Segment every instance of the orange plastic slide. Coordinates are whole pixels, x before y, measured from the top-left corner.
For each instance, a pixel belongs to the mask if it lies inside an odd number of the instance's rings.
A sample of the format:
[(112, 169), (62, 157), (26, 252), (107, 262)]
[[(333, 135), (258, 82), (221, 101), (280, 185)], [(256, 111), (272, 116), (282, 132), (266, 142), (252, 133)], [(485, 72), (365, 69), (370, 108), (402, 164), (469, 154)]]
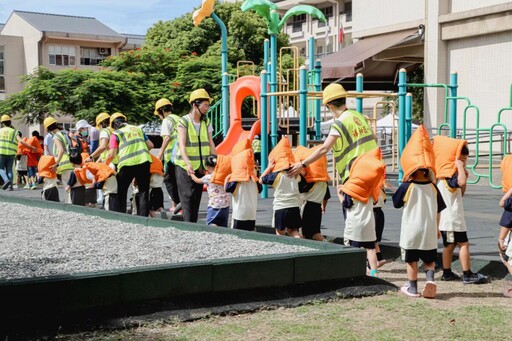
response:
[[(222, 143), (219, 144), (216, 149), (219, 155), (228, 155), (231, 151), (234, 145), (239, 141), (243, 139), (248, 139), (252, 141), (255, 135), (260, 135), (261, 131), (260, 84), (260, 78), (255, 76), (245, 76), (240, 78), (230, 85), (230, 127)], [(251, 95), (256, 99), (258, 108), (257, 113), (258, 119), (252, 126), (250, 131), (244, 130), (242, 127), (242, 117), (241, 112), (243, 100)]]

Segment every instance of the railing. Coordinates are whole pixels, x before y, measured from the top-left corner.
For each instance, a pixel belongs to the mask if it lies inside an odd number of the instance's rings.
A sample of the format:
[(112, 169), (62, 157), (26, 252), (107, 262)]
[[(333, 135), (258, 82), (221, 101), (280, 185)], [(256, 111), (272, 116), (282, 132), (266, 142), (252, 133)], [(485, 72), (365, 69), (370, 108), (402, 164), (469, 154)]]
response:
[(212, 105), (207, 113), (207, 117), (208, 117), (212, 125), (213, 129), (212, 137), (215, 138), (220, 135), (222, 135), (223, 130), (222, 111), (222, 100), (218, 100), (214, 105)]

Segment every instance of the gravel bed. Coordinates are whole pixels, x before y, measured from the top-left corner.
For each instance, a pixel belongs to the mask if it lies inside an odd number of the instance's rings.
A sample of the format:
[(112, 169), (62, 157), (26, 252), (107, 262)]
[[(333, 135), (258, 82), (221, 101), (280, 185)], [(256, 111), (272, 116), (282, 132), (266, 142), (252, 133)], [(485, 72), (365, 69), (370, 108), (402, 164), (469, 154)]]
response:
[(59, 210), (36, 208), (18, 204), (0, 203), (0, 280), (111, 270), (150, 265), (263, 255), (313, 251), (314, 249), (307, 247), (244, 239), (231, 235), (206, 232), (194, 232), (182, 231), (172, 227), (168, 228), (149, 227)]

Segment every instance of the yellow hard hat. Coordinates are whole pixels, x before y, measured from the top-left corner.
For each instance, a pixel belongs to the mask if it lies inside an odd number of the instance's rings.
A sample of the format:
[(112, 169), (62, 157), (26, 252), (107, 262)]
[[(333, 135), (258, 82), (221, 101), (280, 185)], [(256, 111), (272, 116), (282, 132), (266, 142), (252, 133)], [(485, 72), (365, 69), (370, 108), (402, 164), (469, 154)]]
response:
[(212, 100), (206, 90), (201, 88), (201, 89), (194, 90), (190, 95), (189, 102), (190, 103), (194, 102), (196, 100), (202, 99), (212, 101)]
[(11, 121), (11, 117), (9, 115), (5, 114), (1, 116), (0, 122), (2, 122)]
[(336, 83), (332, 83), (325, 88), (323, 92), (323, 104), (325, 105), (336, 99), (343, 98), (347, 96), (348, 92), (344, 89), (342, 85)]
[(110, 117), (110, 127), (112, 127), (112, 124), (115, 119), (120, 118), (124, 118), (126, 121), (126, 116), (123, 114), (119, 112), (117, 112), (113, 114)]
[(159, 109), (167, 105), (172, 106), (172, 103), (166, 98), (160, 98), (155, 104), (155, 108), (154, 115), (158, 115), (158, 109)]
[(46, 130), (47, 128), (48, 130), (48, 127), (55, 123), (57, 123), (57, 121), (52, 117), (48, 117), (44, 119), (43, 124)]
[(95, 121), (96, 123), (97, 128), (100, 128), (100, 123), (101, 123), (106, 120), (110, 118), (110, 115), (108, 113), (103, 112), (99, 114), (98, 114)]

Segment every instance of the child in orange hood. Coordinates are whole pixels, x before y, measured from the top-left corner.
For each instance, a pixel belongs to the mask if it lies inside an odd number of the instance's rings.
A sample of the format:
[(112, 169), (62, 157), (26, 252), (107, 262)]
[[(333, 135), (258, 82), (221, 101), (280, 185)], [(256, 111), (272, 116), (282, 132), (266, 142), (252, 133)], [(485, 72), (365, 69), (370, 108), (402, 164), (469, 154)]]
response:
[(262, 191), (262, 186), (259, 184), (254, 161), (254, 154), (249, 140), (245, 139), (234, 146), (231, 157), (231, 173), (225, 179), (225, 191), (232, 194), (232, 215), (233, 223), (232, 228), (250, 231), (254, 231), (257, 211), (258, 193)]
[(230, 156), (219, 155), (217, 156), (208, 156), (204, 162), (207, 168), (208, 173), (201, 178), (198, 178), (195, 174), (191, 174), (191, 178), (198, 184), (206, 184), (209, 197), (207, 212), (206, 223), (207, 225), (227, 227), (228, 225), (230, 202), (230, 198), (223, 186), (224, 180), (226, 180), (217, 178), (222, 171), (220, 169), (224, 163), (227, 167), (229, 161), (229, 169), (231, 169), (230, 161), (231, 163)]
[(433, 181), (435, 180), (435, 162), (433, 149), (428, 134), (423, 126), (420, 126), (412, 135), (403, 152), (400, 160), (404, 174), (402, 183), (393, 196), (393, 203), (395, 208), (403, 208), (400, 241), (403, 259), (407, 264), (408, 282), (401, 288), (401, 292), (410, 297), (420, 297), (417, 286), (418, 272), (418, 261), (422, 259), (426, 272), (426, 282), (422, 293), (424, 298), (435, 298), (437, 290), (434, 280), (435, 268), (435, 262), (437, 258), (437, 240), (440, 236), (438, 225), (439, 214), (446, 206), (442, 197)]
[(167, 215), (164, 211), (164, 196), (162, 188), (164, 181), (163, 163), (160, 159), (151, 154), (152, 162), (150, 166), (150, 179), (149, 204), (150, 208), (149, 215), (151, 217), (156, 217), (158, 213), (161, 218), (167, 219)]
[(338, 195), (343, 207), (343, 212), (345, 217), (344, 240), (344, 244), (348, 246), (365, 248), (367, 252), (367, 258), (370, 269), (370, 276), (377, 276), (377, 258), (375, 250), (376, 240), (375, 220), (373, 212), (373, 202), (377, 200), (380, 190), (380, 185), (385, 173), (386, 167), (381, 160), (379, 149), (373, 149), (360, 156), (353, 160), (350, 169), (350, 175), (344, 184), (338, 187)]
[(71, 204), (75, 205), (84, 206), (86, 205), (86, 190), (85, 185), (92, 184), (93, 176), (88, 176), (87, 172), (81, 167), (83, 159), (80, 153), (73, 152), (73, 153), (69, 155), (69, 159), (74, 168), (70, 175), (68, 182), (66, 184), (65, 191), (70, 193), (71, 200)]
[(289, 177), (287, 172), (295, 162), (288, 138), (283, 137), (269, 155), (269, 164), (262, 174), (260, 180), (260, 184), (272, 185), (274, 189), (274, 199), (273, 203), (274, 215), (274, 227), (277, 235), (285, 235), (286, 233), (290, 236), (297, 238), (301, 238), (299, 230), (302, 226), (302, 222), (300, 212), (301, 200), (299, 186), (302, 176)]
[(39, 183), (43, 182), (42, 199), (49, 201), (59, 202), (59, 193), (57, 187), (57, 174), (55, 170), (52, 171), (52, 166), (56, 164), (55, 158), (50, 155), (44, 155), (39, 159), (38, 166), (38, 173), (40, 178)]

